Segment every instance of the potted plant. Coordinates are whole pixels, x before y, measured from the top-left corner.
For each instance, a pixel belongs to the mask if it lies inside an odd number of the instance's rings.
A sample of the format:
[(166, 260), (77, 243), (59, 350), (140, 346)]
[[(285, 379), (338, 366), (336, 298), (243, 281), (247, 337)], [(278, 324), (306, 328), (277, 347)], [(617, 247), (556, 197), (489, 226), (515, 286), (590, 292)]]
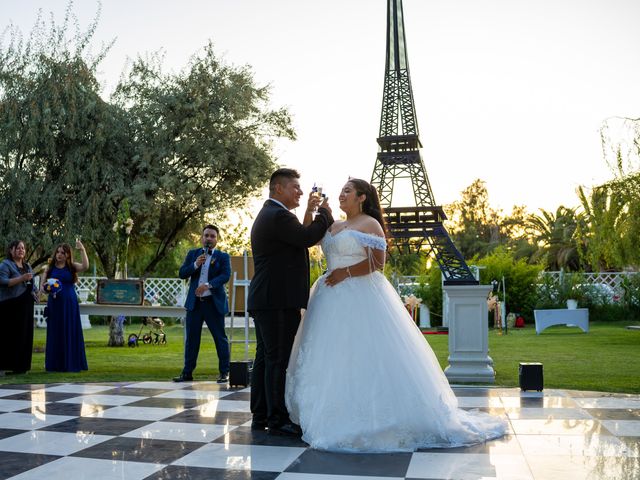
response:
[(566, 304), (567, 309), (577, 309), (579, 302), (583, 301), (585, 297), (585, 293), (583, 285), (580, 284), (580, 275), (575, 273), (562, 273), (558, 286), (559, 302)]

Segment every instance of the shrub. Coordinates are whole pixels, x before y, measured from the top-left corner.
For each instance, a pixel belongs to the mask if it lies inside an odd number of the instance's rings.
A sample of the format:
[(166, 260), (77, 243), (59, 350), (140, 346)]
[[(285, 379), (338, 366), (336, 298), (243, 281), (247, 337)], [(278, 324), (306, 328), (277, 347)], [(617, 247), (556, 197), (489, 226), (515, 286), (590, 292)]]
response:
[(322, 260), (316, 260), (312, 259), (310, 262), (310, 285), (313, 285), (319, 277), (323, 274), (325, 269)]
[(418, 282), (419, 284), (413, 293), (429, 308), (431, 317), (431, 326), (442, 326), (442, 289), (441, 272), (437, 264), (433, 264), (427, 271), (425, 275), (419, 277)]
[(622, 281), (621, 285), (623, 289), (622, 303), (629, 307), (640, 309), (640, 273), (637, 274), (625, 276)]
[(589, 307), (589, 321), (613, 322), (618, 321), (623, 321), (640, 322), (640, 308), (627, 306), (622, 304), (605, 304), (603, 305), (593, 305)]
[(536, 295), (535, 308), (541, 309), (552, 308), (566, 308), (566, 302), (570, 299), (577, 300), (581, 306), (585, 307), (591, 304), (598, 303), (599, 299), (597, 289), (589, 285), (581, 283), (583, 276), (579, 273), (564, 273), (557, 277), (541, 273), (536, 284)]
[[(533, 310), (537, 303), (537, 297), (535, 285), (538, 281), (542, 266), (527, 264), (524, 259), (515, 260), (513, 253), (500, 246), (486, 257), (476, 262), (479, 266), (485, 267), (480, 270), (480, 280), (482, 284), (490, 284), (492, 280), (501, 280), (504, 276), (506, 291), (506, 312), (513, 312), (523, 316), (529, 322), (533, 322)], [(502, 290), (498, 294), (500, 300), (504, 300)]]

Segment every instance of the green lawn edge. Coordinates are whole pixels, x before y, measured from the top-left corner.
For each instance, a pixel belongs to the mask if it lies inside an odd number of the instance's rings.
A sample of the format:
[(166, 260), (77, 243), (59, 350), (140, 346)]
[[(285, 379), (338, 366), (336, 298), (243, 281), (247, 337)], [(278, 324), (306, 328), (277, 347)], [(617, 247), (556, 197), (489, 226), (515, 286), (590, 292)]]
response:
[[(577, 327), (554, 326), (537, 335), (530, 324), (523, 329), (513, 329), (506, 335), (489, 330), (489, 354), (493, 360), (496, 373), (495, 387), (518, 387), (518, 368), (520, 362), (542, 362), (544, 371), (544, 388), (640, 394), (640, 331), (626, 329), (631, 322), (614, 322), (590, 322), (590, 332), (584, 333)], [(36, 329), (34, 340), (34, 351), (31, 371), (23, 375), (8, 374), (0, 378), (0, 385), (13, 384), (45, 384), (69, 382), (95, 383), (108, 382), (167, 381), (180, 373), (183, 361), (183, 327), (179, 324), (165, 327), (168, 341), (166, 345), (144, 344), (134, 347), (107, 347), (108, 326), (94, 326), (84, 332), (89, 371), (77, 373), (49, 373), (44, 370), (45, 329)], [(196, 380), (215, 380), (218, 374), (217, 358), (211, 335), (204, 329), (198, 364), (194, 374)], [(448, 335), (425, 335), (426, 340), (432, 347), (443, 369), (447, 366)], [(256, 343), (250, 343), (247, 358), (244, 343), (233, 343), (232, 348), (232, 360), (253, 359)], [(125, 339), (130, 333), (140, 333), (140, 324), (125, 325)], [(233, 331), (233, 341), (241, 341), (245, 338), (242, 328)], [(144, 327), (142, 333), (149, 332)]]

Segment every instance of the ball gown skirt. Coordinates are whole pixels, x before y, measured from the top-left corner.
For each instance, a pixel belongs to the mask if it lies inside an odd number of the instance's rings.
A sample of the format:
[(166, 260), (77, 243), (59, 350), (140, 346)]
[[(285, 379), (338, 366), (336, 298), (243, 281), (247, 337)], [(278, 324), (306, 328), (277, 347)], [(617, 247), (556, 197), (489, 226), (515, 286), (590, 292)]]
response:
[[(349, 278), (333, 287), (326, 286), (323, 275), (313, 286), (309, 303), (296, 337), (287, 373), (286, 399), (291, 419), (302, 427), (304, 440), (314, 448), (333, 451), (360, 452), (380, 452), (413, 451), (419, 448), (464, 446), (505, 435), (506, 421), (480, 411), (466, 411), (458, 408), (457, 400), (432, 350), (413, 321), (393, 287), (379, 271), (368, 275)], [(343, 231), (333, 236), (328, 232), (322, 243), (329, 270), (354, 264), (368, 257), (366, 247), (375, 248), (379, 240), (361, 232)]]

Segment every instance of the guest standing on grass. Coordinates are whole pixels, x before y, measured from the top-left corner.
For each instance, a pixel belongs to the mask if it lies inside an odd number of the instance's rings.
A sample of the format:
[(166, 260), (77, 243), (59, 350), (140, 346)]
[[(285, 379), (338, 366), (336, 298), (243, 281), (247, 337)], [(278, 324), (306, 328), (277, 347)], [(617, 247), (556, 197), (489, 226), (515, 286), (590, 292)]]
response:
[(45, 360), (45, 367), (48, 372), (77, 372), (88, 369), (78, 301), (75, 289), (79, 273), (88, 269), (89, 263), (85, 248), (78, 239), (75, 247), (80, 251), (81, 263), (74, 262), (71, 246), (65, 243), (58, 245), (55, 250), (45, 274), (45, 281), (54, 278), (60, 281), (62, 288), (56, 293), (49, 294), (47, 304), (47, 330)]
[(219, 228), (214, 225), (206, 225), (203, 229), (201, 240), (203, 246), (189, 251), (182, 266), (179, 270), (179, 278), (184, 279), (190, 279), (188, 294), (185, 303), (186, 312), (185, 327), (185, 348), (183, 369), (180, 375), (173, 378), (174, 382), (192, 381), (197, 362), (200, 346), (203, 323), (206, 323), (215, 343), (218, 359), (219, 375), (217, 379), (217, 383), (228, 383), (230, 364), (230, 350), (229, 343), (225, 330), (225, 316), (229, 310), (225, 284), (229, 281), (231, 269), (229, 255), (215, 248), (219, 237)]
[(10, 371), (16, 374), (23, 374), (30, 370), (32, 357), (34, 328), (34, 302), (37, 296), (33, 280), (33, 272), (29, 264), (25, 262), (26, 250), (24, 242), (17, 240), (11, 242), (7, 248), (6, 257), (0, 264), (0, 323), (5, 341), (0, 351), (0, 370)]

